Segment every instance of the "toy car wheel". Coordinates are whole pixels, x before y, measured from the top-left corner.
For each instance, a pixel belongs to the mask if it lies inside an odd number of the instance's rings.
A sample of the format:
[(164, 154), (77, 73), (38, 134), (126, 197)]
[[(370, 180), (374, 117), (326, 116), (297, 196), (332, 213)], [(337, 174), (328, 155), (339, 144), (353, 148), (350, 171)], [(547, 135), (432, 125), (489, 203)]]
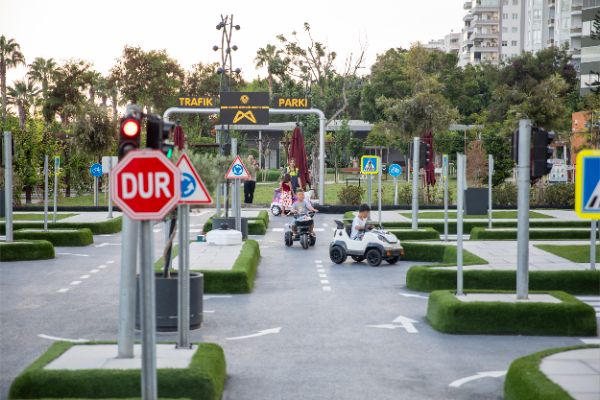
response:
[(316, 238), (315, 236), (311, 236), (309, 241), (309, 245), (312, 246), (314, 246), (316, 243)]
[(400, 258), (401, 257), (397, 256), (386, 260), (386, 262), (390, 264), (394, 264), (398, 262)]
[(344, 263), (347, 257), (345, 249), (343, 247), (336, 245), (337, 246), (333, 246), (330, 250), (330, 257), (331, 261), (337, 264), (341, 264)]
[(380, 265), (382, 261), (382, 256), (381, 252), (377, 249), (372, 249), (367, 252), (366, 257), (367, 261), (370, 266), (375, 267)]
[(352, 259), (356, 262), (361, 262), (365, 260), (365, 257), (361, 256), (351, 256)]
[(275, 205), (271, 209), (271, 213), (272, 211), (273, 216), (277, 216), (281, 215), (281, 209), (280, 207)]
[(286, 232), (284, 237), (285, 245), (288, 246), (288, 247), (293, 245), (293, 233), (288, 231), (289, 232)]
[(303, 234), (302, 236), (301, 234), (300, 242), (302, 246), (305, 250), (308, 249), (309, 245), (309, 238), (307, 234)]

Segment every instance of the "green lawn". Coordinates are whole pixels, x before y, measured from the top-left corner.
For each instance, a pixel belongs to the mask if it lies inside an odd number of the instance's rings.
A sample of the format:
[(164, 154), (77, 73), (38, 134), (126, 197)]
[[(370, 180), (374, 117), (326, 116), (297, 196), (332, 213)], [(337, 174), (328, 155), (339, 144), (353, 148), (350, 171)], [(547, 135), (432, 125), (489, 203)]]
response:
[[(518, 211), (497, 211), (492, 213), (493, 219), (518, 219)], [(444, 219), (444, 212), (419, 212), (419, 219)], [(529, 215), (529, 219), (540, 218), (555, 218), (550, 216), (539, 213), (530, 210)], [(488, 219), (487, 213), (486, 215), (463, 216), (464, 219)], [(457, 213), (448, 211), (448, 219), (457, 219)], [(412, 218), (412, 213), (408, 212), (404, 212), (399, 214), (408, 218)]]
[[(555, 255), (566, 259), (573, 262), (580, 263), (590, 263), (590, 245), (533, 245), (542, 250), (546, 251)], [(600, 262), (600, 246), (596, 246), (596, 262)]]
[[(15, 213), (17, 214), (13, 214), (13, 221), (44, 221), (44, 214), (21, 214)], [(70, 214), (57, 214), (57, 220), (60, 220), (78, 215), (79, 214), (74, 213)], [(48, 215), (48, 220), (52, 222), (53, 214), (52, 210), (49, 210)], [(0, 218), (0, 221), (5, 221), (5, 218)]]
[[(83, 195), (85, 196), (69, 197), (63, 197), (58, 199), (57, 206), (93, 206), (93, 195)], [(107, 206), (108, 202), (105, 199), (105, 194), (100, 192), (99, 197), (99, 206)], [(42, 201), (41, 203), (25, 204), (23, 203), (24, 206), (43, 206), (44, 204)], [(48, 198), (48, 205), (50, 211), (54, 203), (52, 198)]]

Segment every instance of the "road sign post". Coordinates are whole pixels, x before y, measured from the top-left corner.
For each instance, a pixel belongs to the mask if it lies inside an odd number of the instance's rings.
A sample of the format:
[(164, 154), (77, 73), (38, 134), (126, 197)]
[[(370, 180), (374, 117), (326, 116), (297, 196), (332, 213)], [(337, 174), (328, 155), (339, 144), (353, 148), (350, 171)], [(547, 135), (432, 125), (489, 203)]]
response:
[(48, 155), (45, 155), (44, 164), (44, 179), (45, 183), (44, 190), (44, 231), (48, 231)]
[(442, 174), (443, 172), (444, 188), (444, 241), (448, 243), (448, 155), (444, 153), (443, 158), (443, 169)]
[(5, 235), (7, 244), (13, 242), (13, 215), (12, 208), (13, 192), (12, 175), (13, 171), (12, 162), (12, 131), (4, 131), (4, 140), (5, 162), (4, 166), (5, 170), (5, 200), (6, 214), (5, 218), (6, 222), (5, 224), (6, 230)]
[[(102, 156), (102, 170), (103, 174), (107, 174), (109, 181), (107, 185), (108, 195), (109, 200), (110, 200), (110, 172), (113, 168), (113, 166), (116, 166), (118, 162), (118, 157), (110, 156)], [(113, 219), (113, 214), (112, 201), (108, 202), (108, 215), (107, 219)]]
[(457, 152), (457, 295), (463, 295), (463, 219), (464, 199), (464, 195), (466, 187), (466, 155)]
[(97, 163), (94, 163), (90, 168), (90, 172), (94, 178), (94, 206), (99, 206), (98, 187), (98, 179), (102, 174), (102, 165)]
[(494, 167), (494, 162), (493, 155), (489, 153), (488, 173), (489, 171), (488, 182), (488, 213), (489, 217), (488, 226), (489, 229), (492, 229), (492, 179)]
[(119, 307), (118, 342), (118, 358), (134, 358), (134, 341), (136, 294), (136, 280), (137, 254), (139, 222), (132, 220), (124, 214), (122, 217), (122, 241), (121, 264), (120, 298)]
[(402, 171), (402, 169), (400, 165), (396, 164), (392, 164), (391, 166), (390, 164), (389, 171), (390, 175), (394, 178), (394, 205), (398, 205), (397, 181), (397, 178), (401, 175)]
[(419, 189), (419, 165), (420, 143), (420, 137), (414, 137), (413, 154), (412, 153), (413, 161), (413, 177), (412, 200), (412, 230), (418, 230), (418, 213), (419, 203), (418, 199)]
[(55, 174), (54, 191), (54, 208), (53, 219), (53, 223), (57, 223), (57, 194), (59, 189), (58, 182), (60, 159), (59, 157), (55, 157), (54, 170)]
[(382, 167), (381, 163), (379, 163), (378, 168), (378, 189), (379, 193), (378, 194), (378, 221), (380, 226), (381, 226), (382, 220)]
[(519, 121), (518, 148), (518, 205), (517, 256), (517, 299), (528, 299), (529, 239), (529, 209), (530, 187), (530, 160), (531, 138), (531, 120), (524, 119)]
[[(361, 173), (367, 175), (367, 203), (370, 209), (371, 208), (372, 192), (372, 175), (378, 173), (380, 166), (379, 157), (375, 156), (365, 155), (361, 157)], [(371, 215), (369, 212), (369, 219), (371, 219)]]
[(577, 167), (576, 171), (575, 202), (575, 210), (580, 217), (586, 219), (591, 219), (590, 252), (590, 270), (595, 270), (595, 251), (597, 236), (597, 220), (600, 219), (600, 151), (596, 150), (582, 150), (577, 157), (576, 163)]

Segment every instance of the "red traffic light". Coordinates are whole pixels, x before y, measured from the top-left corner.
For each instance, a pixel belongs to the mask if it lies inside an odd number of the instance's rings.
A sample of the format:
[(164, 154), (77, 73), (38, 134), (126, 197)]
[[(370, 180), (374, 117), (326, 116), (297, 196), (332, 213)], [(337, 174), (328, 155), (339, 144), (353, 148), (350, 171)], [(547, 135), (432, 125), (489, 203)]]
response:
[(127, 120), (122, 126), (122, 131), (125, 135), (130, 136), (134, 136), (138, 134), (140, 130), (140, 126), (138, 122), (135, 120)]

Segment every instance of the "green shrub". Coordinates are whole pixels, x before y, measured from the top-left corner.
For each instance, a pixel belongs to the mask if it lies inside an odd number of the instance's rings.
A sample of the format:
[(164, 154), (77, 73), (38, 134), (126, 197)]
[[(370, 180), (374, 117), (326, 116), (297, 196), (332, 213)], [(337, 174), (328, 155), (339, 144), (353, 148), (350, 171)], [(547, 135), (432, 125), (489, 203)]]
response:
[(0, 242), (0, 262), (25, 261), (55, 259), (55, 251), (53, 246), (50, 242), (43, 240), (29, 241), (31, 240), (16, 240), (12, 243), (5, 243), (5, 241)]
[[(67, 342), (56, 342), (39, 358), (31, 364), (13, 381), (9, 393), (8, 399), (77, 398), (84, 399), (137, 398), (141, 397), (141, 375), (139, 369), (116, 370), (106, 369), (71, 370), (46, 370), (44, 367), (76, 344)], [(223, 349), (215, 343), (196, 343), (197, 349), (188, 368), (162, 368), (157, 370), (158, 390), (162, 398), (179, 399), (187, 398), (193, 400), (221, 400), (226, 378), (226, 364)], [(113, 344), (112, 342), (89, 342), (84, 345)]]
[(353, 186), (345, 186), (340, 189), (337, 194), (338, 199), (340, 204), (347, 205), (359, 205), (362, 203), (362, 199), (365, 194), (365, 189), (361, 187)]
[[(93, 235), (106, 234), (113, 234), (121, 231), (122, 217), (118, 217), (107, 221), (92, 223), (74, 223), (64, 222), (48, 223), (48, 229), (77, 229), (77, 230), (86, 228), (90, 229)], [(14, 230), (21, 229), (38, 229), (44, 226), (39, 223), (27, 222), (16, 222), (12, 224)], [(0, 222), (0, 234), (5, 235), (6, 231), (5, 222)]]
[[(456, 264), (457, 260), (457, 248), (453, 245), (446, 245), (413, 243), (407, 242), (409, 243), (402, 243), (405, 253), (403, 259), (405, 260), (425, 262), (433, 262), (452, 265), (452, 263)], [(464, 265), (483, 264), (488, 264), (487, 261), (463, 249), (463, 261)], [(407, 278), (407, 286), (408, 284), (408, 276)]]
[(438, 232), (432, 228), (420, 228), (425, 229), (424, 231), (420, 230), (419, 231), (405, 230), (402, 231), (392, 230), (389, 231), (394, 234), (398, 239), (402, 241), (407, 240), (427, 240), (434, 239), (439, 240), (440, 238), (439, 232)]
[(86, 228), (77, 230), (71, 229), (57, 229), (46, 231), (41, 230), (29, 231), (22, 229), (14, 231), (14, 238), (21, 240), (44, 240), (49, 242), (56, 247), (65, 247), (86, 246), (93, 243), (93, 235), (90, 229)]
[(574, 206), (575, 202), (575, 183), (559, 182), (544, 185), (542, 189), (542, 205), (551, 206)]
[[(590, 239), (590, 230), (552, 230), (549, 226), (547, 230), (529, 230), (529, 240), (544, 240), (567, 239)], [(517, 240), (517, 230), (497, 231), (491, 231), (480, 227), (478, 228), (472, 228), (470, 236), (470, 240)]]
[(572, 400), (573, 398), (559, 385), (550, 380), (539, 368), (543, 358), (554, 354), (571, 350), (590, 348), (598, 348), (598, 345), (584, 345), (582, 346), (577, 346), (549, 349), (516, 359), (511, 364), (506, 375), (504, 386), (504, 400)]
[(518, 196), (518, 188), (516, 184), (511, 182), (504, 182), (499, 185), (492, 188), (492, 205), (516, 205)]
[(458, 299), (449, 291), (435, 291), (430, 294), (427, 309), (427, 320), (433, 328), (440, 332), (450, 334), (469, 334), (488, 335), (492, 334), (513, 335), (560, 336), (595, 336), (597, 332), (597, 327), (595, 311), (592, 307), (563, 292), (549, 292), (549, 294), (561, 300), (561, 303), (523, 302), (516, 303), (504, 302), (485, 302), (481, 301), (465, 302)]
[[(530, 228), (590, 228), (590, 221), (542, 221), (530, 220)], [(469, 232), (474, 228), (487, 228), (488, 224), (487, 221), (481, 221), (465, 220), (463, 223), (463, 232)], [(419, 228), (426, 227), (430, 227), (440, 232), (444, 232), (444, 223), (442, 219), (441, 221), (423, 221), (419, 222)], [(400, 222), (383, 222), (383, 226), (388, 229), (399, 228), (411, 228), (412, 224), (411, 221), (404, 221)], [(517, 222), (515, 221), (493, 221), (493, 228), (517, 228)], [(448, 234), (456, 234), (456, 221), (448, 221)]]
[[(267, 222), (265, 223), (264, 215), (262, 219), (259, 213), (259, 217), (255, 219), (248, 218), (248, 235), (266, 235), (266, 227), (268, 224), (268, 214), (267, 217)], [(213, 219), (214, 215), (203, 225), (203, 232), (207, 233), (212, 230)], [(261, 211), (261, 212), (268, 213), (265, 211)]]

